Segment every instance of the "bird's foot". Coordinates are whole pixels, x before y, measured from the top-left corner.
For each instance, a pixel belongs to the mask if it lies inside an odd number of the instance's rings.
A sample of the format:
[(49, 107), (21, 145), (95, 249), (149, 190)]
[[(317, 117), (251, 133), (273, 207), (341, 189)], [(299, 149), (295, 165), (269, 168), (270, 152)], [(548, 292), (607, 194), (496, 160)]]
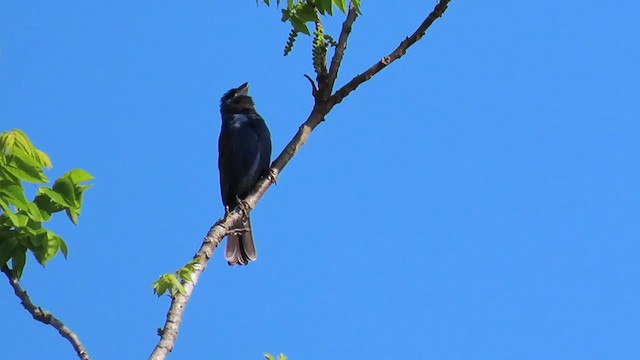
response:
[(275, 169), (271, 168), (270, 167), (267, 171), (266, 176), (269, 181), (271, 181), (271, 183), (277, 185), (277, 173)]
[(248, 218), (249, 214), (250, 207), (248, 203), (242, 199), (240, 199), (237, 195), (236, 197), (237, 203), (239, 208), (241, 209), (243, 214), (243, 218)]
[(237, 235), (241, 235), (246, 232), (251, 230), (251, 229), (243, 224), (241, 227), (236, 227), (230, 230), (229, 231), (230, 234)]

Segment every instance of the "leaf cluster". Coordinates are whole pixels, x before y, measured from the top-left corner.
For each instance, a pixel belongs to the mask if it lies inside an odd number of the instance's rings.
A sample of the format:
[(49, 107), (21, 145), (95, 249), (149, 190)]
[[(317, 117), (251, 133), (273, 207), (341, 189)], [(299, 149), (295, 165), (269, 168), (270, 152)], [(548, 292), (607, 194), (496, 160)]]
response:
[(11, 268), (14, 275), (20, 279), (25, 266), (27, 250), (31, 252), (43, 267), (60, 252), (67, 258), (68, 248), (63, 238), (43, 226), (45, 222), (50, 221), (54, 213), (65, 211), (70, 220), (77, 225), (78, 217), (81, 213), (84, 192), (92, 186), (81, 184), (94, 178), (86, 170), (76, 169), (67, 172), (55, 181), (52, 187), (44, 185), (39, 186), (34, 200), (28, 200), (22, 182), (41, 184), (49, 181), (43, 169), (53, 167), (47, 154), (36, 148), (25, 133), (18, 129), (0, 133), (0, 266), (5, 266), (11, 259)]
[(277, 359), (271, 354), (267, 353), (264, 354), (264, 355), (267, 360), (283, 360), (287, 360), (288, 358), (285, 354), (281, 353), (278, 355)]
[[(333, 16), (335, 6), (342, 12), (346, 14), (348, 9), (348, 4), (347, 0), (288, 0), (286, 6), (282, 10), (282, 16), (281, 21), (290, 23), (292, 27), (287, 40), (284, 50), (284, 56), (288, 55), (292, 50), (299, 32), (313, 37), (312, 44), (312, 60), (315, 70), (318, 75), (322, 74), (326, 72), (326, 54), (329, 46), (335, 46), (335, 42), (331, 36), (325, 33), (320, 16)], [(358, 13), (360, 13), (360, 0), (352, 0), (352, 3)], [(266, 5), (270, 7), (271, 0), (262, 0)], [(310, 23), (314, 27), (313, 36), (309, 28)], [(277, 0), (275, 5), (279, 7), (282, 1)]]
[(152, 285), (154, 292), (158, 297), (168, 292), (171, 297), (173, 297), (178, 293), (184, 293), (185, 291), (183, 284), (186, 282), (193, 282), (193, 275), (200, 260), (200, 258), (195, 258), (184, 266), (173, 273), (167, 273), (160, 276)]

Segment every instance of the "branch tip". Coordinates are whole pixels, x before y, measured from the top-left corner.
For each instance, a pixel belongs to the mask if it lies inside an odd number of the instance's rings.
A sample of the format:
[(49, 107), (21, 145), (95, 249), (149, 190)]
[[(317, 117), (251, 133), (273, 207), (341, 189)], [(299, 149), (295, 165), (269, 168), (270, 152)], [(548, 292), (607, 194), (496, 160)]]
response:
[(335, 49), (328, 72), (326, 87), (326, 96), (330, 95), (333, 89), (344, 54), (347, 44), (348, 38), (352, 30), (352, 27), (358, 15), (357, 11), (353, 3), (350, 3), (346, 19), (343, 23), (342, 27)]
[(10, 285), (13, 289), (15, 294), (19, 299), (24, 308), (31, 314), (34, 319), (47, 325), (50, 325), (56, 329), (73, 347), (79, 359), (84, 360), (90, 360), (91, 358), (77, 335), (50, 312), (39, 306), (34, 305), (31, 300), (26, 291), (22, 289), (19, 280), (6, 265), (2, 265), (0, 271), (5, 274), (9, 281)]
[[(413, 45), (424, 36), (428, 28), (432, 25), (434, 21), (442, 16), (447, 9), (451, 0), (439, 0), (438, 3), (414, 32), (413, 34), (405, 38), (396, 49), (376, 63), (364, 72), (358, 75), (334, 93), (329, 99), (329, 106), (331, 107), (340, 102), (351, 92), (364, 82), (369, 80), (376, 74), (387, 66), (406, 54), (407, 49)], [(338, 49), (335, 51), (337, 56)], [(333, 61), (332, 66), (333, 69)]]
[(314, 98), (315, 98), (318, 92), (318, 89), (315, 82), (310, 75), (306, 74), (302, 75), (308, 80), (312, 88), (312, 94)]

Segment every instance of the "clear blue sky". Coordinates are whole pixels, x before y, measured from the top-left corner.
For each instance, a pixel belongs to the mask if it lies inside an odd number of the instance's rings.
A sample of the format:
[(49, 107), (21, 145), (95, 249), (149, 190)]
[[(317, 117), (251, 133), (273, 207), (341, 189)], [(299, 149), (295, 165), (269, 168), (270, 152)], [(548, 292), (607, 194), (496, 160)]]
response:
[[(173, 359), (262, 359), (262, 352), (284, 352), (293, 360), (368, 359), (640, 359), (640, 162), (640, 49), (637, 1), (498, 1), (493, 3), (454, 0), (446, 14), (408, 54), (355, 92), (329, 115), (252, 214), (260, 260), (244, 268), (228, 267), (219, 252), (210, 263), (189, 303)], [(291, 57), (281, 56), (289, 27), (279, 22), (279, 11), (247, 1), (65, 2), (0, 1), (0, 131), (20, 127), (53, 159), (52, 179), (77, 166), (91, 171), (96, 177), (77, 229), (64, 220), (51, 224), (70, 244), (70, 259), (57, 258), (44, 270), (31, 258), (23, 282), (36, 303), (53, 311), (79, 334), (95, 359), (144, 359), (151, 353), (170, 302), (154, 296), (149, 285), (162, 273), (175, 270), (192, 257), (210, 226), (222, 215), (217, 172), (218, 102), (223, 92), (248, 80), (258, 109), (270, 125), (276, 156), (308, 115), (312, 102), (304, 73), (310, 73), (308, 39), (301, 38)], [(384, 55), (413, 30), (434, 6), (435, 1), (363, 2), (363, 15), (356, 23), (339, 82), (344, 83)], [(74, 359), (71, 347), (53, 329), (32, 321), (4, 280), (0, 281), (1, 359)], [(327, 25), (334, 35), (337, 23)]]

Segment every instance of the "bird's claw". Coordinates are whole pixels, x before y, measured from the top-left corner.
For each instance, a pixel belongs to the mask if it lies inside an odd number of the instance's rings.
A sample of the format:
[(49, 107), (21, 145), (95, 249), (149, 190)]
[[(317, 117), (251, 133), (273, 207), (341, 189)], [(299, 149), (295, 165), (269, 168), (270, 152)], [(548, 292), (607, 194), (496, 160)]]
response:
[(246, 232), (251, 230), (250, 229), (250, 228), (243, 225), (242, 227), (236, 227), (232, 229), (229, 230), (229, 233), (235, 235), (241, 235)]
[(277, 185), (277, 173), (275, 169), (271, 168), (269, 168), (266, 176), (269, 181), (274, 184)]
[(243, 214), (243, 218), (247, 218), (249, 215), (249, 210), (250, 208), (247, 202), (237, 196), (236, 197), (237, 203)]

